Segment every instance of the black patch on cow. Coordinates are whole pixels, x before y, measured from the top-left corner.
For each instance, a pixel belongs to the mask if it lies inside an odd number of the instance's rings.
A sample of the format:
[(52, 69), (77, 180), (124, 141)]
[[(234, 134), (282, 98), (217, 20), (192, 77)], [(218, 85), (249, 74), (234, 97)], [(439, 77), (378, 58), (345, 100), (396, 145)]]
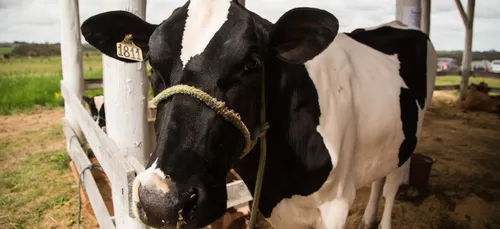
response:
[(384, 26), (373, 30), (358, 29), (346, 34), (355, 40), (379, 51), (389, 55), (397, 54), (400, 65), (400, 75), (409, 89), (401, 89), (401, 93), (400, 97), (401, 101), (401, 117), (405, 139), (400, 147), (398, 165), (401, 166), (410, 157), (414, 150), (417, 142), (416, 133), (418, 118), (418, 107), (414, 101), (416, 100), (422, 109), (426, 106), (427, 86), (427, 52), (428, 36), (421, 31), (408, 29), (399, 29), (388, 26)]
[[(324, 144), (323, 139), (316, 129), (319, 124), (320, 109), (317, 91), (304, 65), (290, 65), (280, 61), (267, 63), (271, 68), (268, 75), (273, 76), (267, 78), (267, 117), (271, 127), (267, 134), (268, 153), (262, 189), (262, 194), (259, 204), (259, 209), (265, 217), (270, 217), (273, 208), (285, 198), (290, 198), (294, 195), (307, 196), (317, 191), (325, 182), (333, 167), (330, 155)], [(252, 194), (255, 186), (255, 179), (259, 157), (259, 152), (253, 152), (236, 165), (235, 170), (241, 175)]]
[(421, 108), (425, 106), (427, 91), (427, 50), (428, 36), (421, 31), (408, 29), (399, 29), (387, 26), (385, 26), (372, 30), (358, 29), (346, 34), (357, 41), (386, 54), (391, 55), (397, 54), (401, 64), (400, 69), (400, 75), (408, 87), (411, 93), (417, 100)]
[(416, 135), (417, 131), (418, 115), (418, 108), (415, 100), (411, 92), (406, 88), (401, 88), (400, 93), (400, 99), (401, 117), (403, 129), (404, 136), (405, 138), (402, 143), (399, 150), (399, 161), (398, 166), (403, 165), (413, 153), (416, 147), (417, 143), (417, 139)]

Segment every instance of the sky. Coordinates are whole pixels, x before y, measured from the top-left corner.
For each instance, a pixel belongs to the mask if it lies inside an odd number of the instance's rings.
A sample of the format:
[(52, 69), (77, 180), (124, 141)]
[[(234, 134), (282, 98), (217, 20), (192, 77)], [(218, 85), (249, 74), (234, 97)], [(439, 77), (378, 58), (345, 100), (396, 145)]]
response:
[[(357, 28), (377, 26), (375, 25), (395, 20), (396, 0), (246, 0), (246, 7), (251, 10), (274, 23), (284, 12), (296, 7), (315, 7), (327, 10), (333, 14), (339, 19), (340, 27), (339, 32), (349, 32)], [(2, 18), (0, 22), (0, 42), (24, 41), (29, 42), (60, 42), (60, 35), (59, 0), (0, 0), (0, 14)], [(431, 27), (430, 36), (436, 50), (460, 50), (464, 48), (465, 34), (465, 28), (454, 0), (432, 0)], [(477, 0), (476, 6), (474, 26), (473, 51), (500, 50), (500, 5), (498, 0)], [(160, 23), (168, 17), (175, 8), (184, 4), (187, 0), (148, 0), (146, 20), (152, 23)], [(92, 15), (105, 12), (107, 3), (114, 0), (80, 0), (79, 6), (81, 23)], [(466, 7), (466, 0), (462, 0), (462, 4)]]

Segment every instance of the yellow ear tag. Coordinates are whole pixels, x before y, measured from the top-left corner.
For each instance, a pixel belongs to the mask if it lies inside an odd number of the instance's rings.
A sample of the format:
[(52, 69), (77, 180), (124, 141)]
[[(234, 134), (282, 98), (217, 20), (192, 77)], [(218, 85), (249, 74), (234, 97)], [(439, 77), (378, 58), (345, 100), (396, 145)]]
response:
[(137, 61), (142, 61), (143, 57), (142, 50), (137, 46), (133, 43), (132, 38), (133, 38), (132, 34), (127, 34), (124, 38), (122, 42), (117, 42), (116, 45), (117, 52), (117, 56), (121, 58)]

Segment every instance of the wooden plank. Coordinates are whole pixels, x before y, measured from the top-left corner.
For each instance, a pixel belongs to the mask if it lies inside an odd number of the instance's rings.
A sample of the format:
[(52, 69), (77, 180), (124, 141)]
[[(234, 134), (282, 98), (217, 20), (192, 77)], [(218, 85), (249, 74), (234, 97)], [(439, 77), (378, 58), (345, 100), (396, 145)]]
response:
[(436, 85), (434, 89), (435, 91), (444, 90), (458, 90), (460, 89), (460, 85), (458, 84), (454, 84), (456, 85)]
[(100, 79), (85, 79), (84, 82), (84, 90), (101, 89), (103, 88), (103, 82), (102, 78)]
[[(454, 84), (456, 85), (436, 85), (434, 90), (436, 91), (443, 90), (458, 90), (460, 89), (460, 85), (458, 84)], [(496, 88), (490, 87), (490, 93), (500, 93), (500, 88)]]
[[(90, 202), (96, 218), (101, 228), (115, 228), (115, 226), (106, 207), (106, 206), (95, 181), (90, 170), (86, 170), (83, 175), (85, 178), (81, 181), (88, 198)], [(91, 164), (89, 159), (83, 149), (75, 134), (66, 118), (62, 118), (62, 128), (67, 140), (67, 150), (79, 174), (81, 174), (84, 168)]]
[(252, 196), (247, 187), (242, 180), (238, 180), (233, 182), (229, 184), (227, 184), (227, 191), (228, 195), (227, 202), (227, 208), (228, 208), (242, 204), (252, 200)]
[[(83, 68), (81, 44), (80, 25), (80, 18), (78, 0), (65, 0), (60, 2), (59, 6), (60, 8), (60, 28), (61, 40), (60, 44), (61, 56), (61, 67), (63, 79), (67, 84), (68, 88), (79, 98), (82, 98), (84, 86), (83, 75)], [(65, 109), (65, 116), (80, 140), (83, 139), (83, 133), (79, 128), (76, 119), (69, 109)], [(65, 100), (65, 107), (69, 106), (68, 105)]]
[(500, 88), (490, 88), (490, 93), (500, 93)]
[(119, 208), (115, 208), (115, 215), (121, 211), (125, 211), (128, 215), (132, 212), (129, 208), (129, 199), (128, 197), (129, 183), (132, 183), (136, 175), (134, 168), (129, 163), (124, 154), (94, 121), (73, 93), (69, 91), (63, 81), (61, 81), (61, 88), (62, 94), (69, 107), (65, 108), (71, 110), (77, 120), (79, 125), (83, 132), (94, 154), (100, 163), (111, 182), (113, 191), (113, 201), (115, 201), (115, 196), (125, 204)]

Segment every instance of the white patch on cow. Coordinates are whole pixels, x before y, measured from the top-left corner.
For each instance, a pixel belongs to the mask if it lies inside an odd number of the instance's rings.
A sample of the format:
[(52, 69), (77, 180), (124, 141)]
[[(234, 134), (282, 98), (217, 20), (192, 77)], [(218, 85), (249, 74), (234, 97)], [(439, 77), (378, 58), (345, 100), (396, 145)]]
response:
[(395, 20), (375, 26), (371, 27), (367, 27), (363, 29), (368, 30), (373, 30), (386, 26), (395, 28), (399, 29), (410, 30), (421, 30), (419, 29), (414, 27), (410, 27), (404, 24), (400, 21), (396, 20)]
[(228, 18), (229, 10), (231, 4), (231, 0), (191, 0), (190, 4), (189, 4), (187, 13), (188, 15), (186, 19), (185, 28), (182, 41), (182, 49), (180, 57), (184, 68), (190, 59), (194, 56), (202, 53), (214, 35), (222, 26)]
[[(387, 55), (356, 41), (344, 34), (338, 34), (333, 43), (322, 53), (306, 63), (305, 66), (317, 90), (321, 114), (320, 121), (317, 131), (321, 134), (325, 145), (330, 154), (334, 168), (321, 188), (316, 192), (308, 196), (294, 196), (284, 199), (275, 206), (268, 221), (276, 228), (300, 229), (313, 227), (326, 229), (343, 228), (349, 208), (354, 200), (356, 190), (392, 172), (397, 176), (397, 171), (399, 148), (404, 138), (400, 116), (401, 114), (399, 97), (401, 88), (408, 88), (399, 73), (400, 64), (396, 55)], [(433, 56), (429, 54), (428, 69), (428, 90), (432, 90), (434, 81), (435, 67), (432, 63)], [(423, 111), (427, 107), (420, 108), (417, 138), (423, 122)], [(426, 105), (431, 104), (429, 94)], [(433, 53), (433, 49), (429, 47), (428, 52)]]
[(140, 181), (141, 185), (146, 186), (152, 186), (152, 178), (151, 178), (153, 175), (158, 177), (162, 179), (166, 179), (166, 175), (162, 172), (160, 168), (157, 168), (157, 164), (158, 160), (157, 158), (150, 167), (144, 171), (138, 174), (139, 175), (135, 178), (138, 179)]
[(98, 112), (102, 107), (104, 102), (104, 96), (102, 95), (98, 96), (96, 96), (93, 98), (95, 105), (95, 106)]
[(136, 204), (139, 203), (139, 186), (142, 186), (144, 188), (157, 189), (163, 191), (164, 193), (169, 191), (168, 185), (165, 183), (166, 176), (160, 168), (157, 168), (158, 162), (157, 158), (150, 167), (137, 175), (137, 176), (134, 180), (132, 188), (132, 199), (135, 204), (132, 205), (132, 209), (134, 214), (135, 214), (136, 218), (140, 218), (139, 217), (138, 209)]

